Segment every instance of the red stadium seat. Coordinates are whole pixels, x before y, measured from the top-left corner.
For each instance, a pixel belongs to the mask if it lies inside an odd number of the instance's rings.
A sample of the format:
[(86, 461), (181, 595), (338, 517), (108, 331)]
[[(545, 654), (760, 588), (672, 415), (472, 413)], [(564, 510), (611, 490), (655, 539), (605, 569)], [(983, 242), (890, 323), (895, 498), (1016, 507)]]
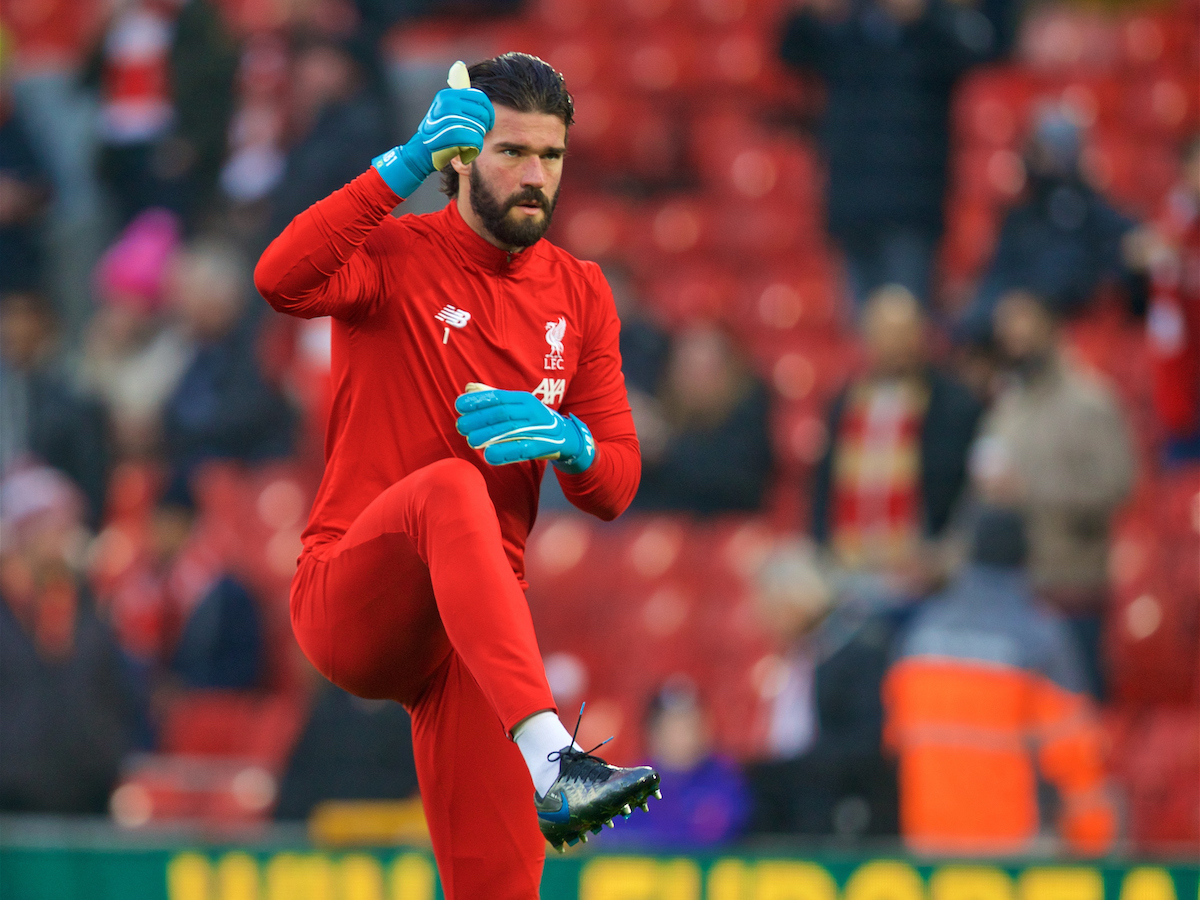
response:
[(577, 153), (581, 162), (612, 170), (621, 163), (621, 125), (625, 96), (622, 92), (602, 84), (581, 89), (574, 97), (576, 122), (571, 131), (571, 152), (574, 157)]
[(545, 29), (548, 33), (584, 36), (594, 34), (597, 29), (603, 30), (607, 24), (609, 17), (604, 15), (605, 5), (597, 0), (534, 0), (529, 6), (528, 20), (532, 25)]
[(783, 399), (798, 402), (823, 404), (845, 385), (846, 381), (859, 365), (859, 348), (847, 340), (820, 333), (812, 334), (761, 331), (748, 346), (754, 366)]
[(632, 214), (627, 204), (618, 199), (604, 196), (571, 194), (565, 195), (557, 208), (551, 238), (582, 259), (602, 259), (622, 253), (629, 243), (632, 224)]
[(1157, 487), (1156, 508), (1158, 512), (1157, 522), (1164, 530), (1166, 534), (1182, 541), (1195, 543), (1200, 540), (1200, 466), (1191, 463), (1169, 471), (1159, 477)]
[(1195, 37), (1196, 25), (1196, 10), (1181, 3), (1158, 9), (1133, 11), (1120, 25), (1120, 61), (1124, 67), (1142, 74), (1170, 69), (1194, 72), (1200, 53)]
[(1177, 178), (1178, 171), (1177, 154), (1173, 149), (1160, 143), (1133, 139), (1126, 133), (1115, 132), (1096, 135), (1085, 151), (1082, 164), (1090, 182), (1124, 207), (1148, 215), (1153, 214)]
[[(554, 67), (564, 75), (568, 87), (574, 96), (607, 82), (614, 55), (614, 45), (605, 34), (587, 33), (564, 36), (548, 35), (545, 39), (545, 59), (553, 61)], [(576, 133), (572, 131), (572, 142)]]
[(955, 93), (953, 111), (954, 133), (961, 146), (1002, 147), (1014, 148), (1018, 146), (1024, 134), (1028, 108), (1035, 89), (1035, 84), (1027, 72), (1012, 66), (994, 66), (977, 69), (965, 76)]
[(668, 104), (643, 101), (623, 105), (621, 112), (622, 132), (617, 143), (623, 157), (613, 173), (624, 179), (631, 179), (651, 186), (678, 183), (686, 169), (686, 125), (677, 110), (672, 109)]
[(647, 301), (662, 320), (676, 326), (696, 320), (722, 320), (727, 310), (734, 304), (738, 286), (731, 272), (713, 264), (694, 263), (674, 268), (647, 282)]
[(982, 146), (963, 150), (955, 156), (951, 169), (950, 189), (957, 203), (973, 203), (996, 208), (1011, 204), (1021, 193), (1025, 186), (1025, 170), (1020, 154), (1013, 149)]
[(728, 200), (715, 205), (714, 237), (716, 249), (730, 262), (749, 267), (769, 263), (776, 263), (818, 253), (824, 246), (822, 227), (815, 209), (808, 209), (780, 198), (766, 197), (760, 202)]
[(679, 21), (682, 10), (686, 5), (686, 0), (615, 0), (608, 8), (609, 14), (623, 25), (638, 28), (662, 28), (674, 21)]
[(1197, 127), (1200, 111), (1195, 86), (1196, 70), (1183, 68), (1178, 71), (1160, 70), (1126, 82), (1122, 121), (1124, 125), (1152, 134), (1179, 139), (1185, 138)]
[(125, 827), (137, 827), (157, 821), (201, 820), (207, 825), (247, 825), (266, 820), (275, 802), (278, 779), (299, 731), (303, 710), (295, 696), (247, 694), (217, 691), (195, 691), (176, 698), (168, 708), (161, 730), (161, 753), (132, 757), (110, 803), (115, 820)]
[(110, 805), (114, 819), (122, 827), (135, 828), (152, 823), (202, 822), (206, 828), (241, 828), (266, 821), (276, 800), (279, 772), (247, 760), (202, 758), (179, 756), (147, 755), (131, 760), (126, 774), (112, 796)]
[(814, 255), (792, 262), (741, 277), (734, 328), (749, 337), (764, 330), (810, 334), (834, 334), (845, 324), (843, 313), (843, 288), (834, 273), (831, 261), (823, 255)]
[(1026, 65), (1042, 72), (1058, 73), (1103, 68), (1118, 55), (1119, 35), (1115, 22), (1101, 11), (1067, 6), (1046, 6), (1032, 12), (1023, 23), (1019, 52)]
[(1200, 582), (1197, 578), (1197, 562), (1200, 558), (1200, 541), (1194, 535), (1164, 540), (1163, 510), (1170, 505), (1161, 501), (1166, 492), (1161, 486), (1153, 483), (1126, 513), (1115, 530), (1111, 558), (1114, 598), (1108, 617), (1108, 650), (1114, 694), (1126, 704), (1200, 702)]
[(1140, 712), (1125, 712), (1123, 726), (1113, 730), (1117, 777), (1127, 793), (1130, 836), (1134, 845), (1143, 852), (1195, 855), (1200, 852), (1200, 805), (1195, 800), (1200, 794), (1200, 711), (1195, 707), (1160, 707)]
[(686, 125), (679, 110), (670, 103), (628, 92), (598, 87), (581, 91), (575, 98), (577, 122), (571, 133), (572, 168), (567, 173), (572, 182), (587, 180), (621, 189), (643, 186), (654, 189), (684, 182), (687, 168), (686, 151)]
[(644, 95), (678, 95), (694, 82), (706, 61), (701, 57), (697, 43), (692, 35), (672, 29), (643, 30), (639, 27), (631, 34), (627, 34), (620, 52), (614, 55), (612, 73), (615, 83), (627, 91)]
[[(741, 202), (769, 202), (794, 208), (801, 217), (810, 219), (819, 214), (825, 178), (824, 166), (815, 147), (776, 135), (748, 129), (729, 135), (729, 140), (714, 143), (712, 136), (705, 133), (703, 122), (692, 122), (691, 153), (701, 177), (709, 188), (720, 196)], [(737, 127), (736, 120), (717, 121), (715, 125)]]
[(949, 205), (947, 220), (947, 232), (941, 248), (942, 272), (948, 282), (969, 282), (981, 273), (991, 257), (1000, 225), (1000, 213), (989, 199), (954, 197)]
[(801, 77), (785, 67), (777, 52), (777, 33), (769, 28), (747, 26), (730, 29), (714, 29), (698, 37), (698, 55), (708, 63), (699, 69), (688, 87), (699, 109), (706, 108), (715, 99), (737, 100), (744, 108), (753, 109), (788, 108), (803, 104), (806, 99), (806, 84)]
[(629, 251), (632, 258), (637, 259), (646, 271), (660, 271), (666, 266), (677, 266), (702, 257), (714, 249), (722, 230), (722, 224), (709, 202), (696, 195), (677, 195), (648, 203), (637, 210), (630, 235), (631, 244)]
[(281, 765), (289, 752), (301, 725), (302, 706), (295, 697), (284, 695), (255, 695), (225, 691), (196, 691), (182, 695), (171, 703), (162, 726), (160, 745), (164, 753), (177, 755), (238, 757), (255, 760), (268, 765)]
[(1164, 60), (1170, 26), (1164, 17), (1139, 13), (1132, 16), (1122, 23), (1120, 35), (1121, 62), (1126, 66), (1133, 69), (1145, 69), (1157, 67)]
[(1123, 94), (1123, 81), (1107, 74), (1089, 73), (1071, 73), (1063, 82), (1045, 86), (1038, 98), (1038, 102), (1053, 102), (1070, 111), (1077, 122), (1086, 129), (1106, 129), (1121, 121)]

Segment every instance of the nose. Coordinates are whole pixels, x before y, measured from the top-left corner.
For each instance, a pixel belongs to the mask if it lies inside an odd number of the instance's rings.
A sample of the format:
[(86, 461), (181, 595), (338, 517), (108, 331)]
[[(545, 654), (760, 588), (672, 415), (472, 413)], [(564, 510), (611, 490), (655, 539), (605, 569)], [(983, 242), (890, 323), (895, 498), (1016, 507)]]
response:
[(544, 163), (540, 156), (532, 155), (527, 157), (521, 172), (521, 187), (529, 187), (542, 188), (546, 183), (546, 175)]

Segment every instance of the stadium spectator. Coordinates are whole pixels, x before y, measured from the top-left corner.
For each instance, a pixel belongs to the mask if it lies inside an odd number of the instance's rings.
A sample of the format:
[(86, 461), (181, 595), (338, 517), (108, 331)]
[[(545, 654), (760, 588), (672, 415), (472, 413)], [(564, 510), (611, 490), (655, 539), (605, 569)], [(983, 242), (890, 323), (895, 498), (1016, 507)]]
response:
[(831, 587), (818, 568), (813, 548), (800, 544), (780, 547), (767, 559), (759, 575), (758, 606), (763, 626), (776, 642), (779, 662), (764, 688), (767, 703), (764, 710), (766, 758), (752, 765), (748, 772), (754, 796), (753, 832), (762, 833), (835, 834), (848, 838), (896, 834), (896, 788), (894, 771), (881, 755), (882, 710), (879, 691), (888, 660), (892, 629), (888, 621), (847, 600), (836, 604)]
[(100, 170), (124, 225), (140, 211), (155, 206), (167, 207), (191, 223), (203, 212), (213, 194), (226, 146), (226, 137), (232, 112), (237, 50), (210, 0), (187, 0), (181, 4), (155, 0), (136, 0), (119, 6), (86, 68), (83, 81), (100, 93)]
[(119, 650), (108, 628), (97, 618), (77, 576), (76, 567), (87, 537), (83, 524), (84, 501), (76, 489), (60, 472), (44, 467), (30, 467), (10, 473), (0, 485), (0, 710), (0, 809), (6, 812), (103, 813), (123, 755), (132, 743), (138, 712)]
[(223, 20), (219, 6), (214, 0), (183, 0), (174, 27), (170, 58), (174, 121), (168, 148), (159, 148), (158, 153), (176, 161), (184, 184), (185, 198), (182, 212), (192, 225), (203, 225), (215, 197), (220, 170), (225, 157), (235, 98), (235, 80), (239, 59), (239, 49)]
[[(0, 79), (11, 88), (15, 109), (48, 182), (52, 199), (40, 235), (44, 252), (37, 286), (48, 293), (62, 317), (65, 342), (75, 350), (91, 310), (87, 287), (89, 274), (104, 245), (103, 205), (96, 170), (96, 108), (91, 95), (80, 87), (78, 75), (82, 60), (101, 32), (108, 5), (100, 0), (11, 0), (0, 5), (0, 18), (4, 31), (4, 45), (0, 55)], [(5, 265), (20, 263), (4, 253)]]
[(109, 442), (106, 411), (100, 402), (77, 391), (69, 382), (55, 357), (57, 317), (48, 300), (36, 293), (22, 292), (0, 296), (0, 473), (6, 473), (19, 462), (39, 461), (65, 472), (83, 491), (87, 501), (86, 520), (94, 526), (103, 514), (109, 463)]
[(1028, 291), (1041, 297), (1059, 316), (1077, 311), (1093, 299), (1102, 283), (1117, 281), (1123, 284), (1134, 308), (1144, 308), (1146, 289), (1144, 266), (1136, 251), (1137, 225), (1088, 184), (1080, 169), (1084, 135), (1067, 110), (1051, 106), (1038, 113), (1025, 154), (1026, 190), (1023, 199), (1006, 214), (993, 255), (974, 298), (959, 322), (960, 334), (975, 345), (990, 342), (993, 312), (1004, 296), (1015, 291)]
[(417, 794), (417, 781), (409, 716), (402, 706), (390, 700), (367, 700), (353, 696), (323, 679), (308, 719), (294, 748), (281, 782), (274, 817), (280, 820), (306, 819), (318, 803), (329, 800), (405, 799)]
[(316, 36), (300, 37), (291, 62), (289, 122), (291, 141), (284, 172), (274, 196), (270, 235), (278, 234), (294, 217), (310, 205), (352, 180), (369, 164), (375, 148), (389, 144), (386, 108), (370, 77), (371, 64), (358, 45)]
[(21, 290), (34, 290), (41, 286), (41, 262), (39, 221), (46, 208), (50, 186), (45, 168), (35, 151), (25, 125), (14, 113), (10, 92), (0, 74), (0, 261), (0, 293)]
[(602, 268), (612, 290), (621, 325), (620, 349), (622, 360), (622, 371), (632, 404), (643, 401), (654, 394), (666, 367), (670, 344), (670, 338), (662, 326), (654, 320), (639, 296), (632, 274), (627, 267), (616, 261), (604, 262)]
[(957, 80), (970, 66), (988, 59), (995, 49), (995, 29), (985, 16), (965, 4), (928, 0), (809, 0), (786, 26), (781, 55), (788, 64), (820, 74), (828, 92), (820, 134), (829, 168), (828, 229), (844, 252), (852, 293), (859, 307), (876, 288), (889, 283), (900, 283), (924, 301), (930, 297), (932, 257), (943, 228), (943, 205), (947, 172), (950, 95)]
[(719, 846), (737, 838), (746, 826), (750, 803), (747, 789), (740, 771), (733, 761), (717, 754), (712, 750), (707, 711), (694, 685), (685, 678), (672, 678), (658, 691), (648, 704), (644, 724), (651, 761), (673, 788), (654, 809), (655, 816), (633, 816), (609, 837), (622, 845), (660, 851), (688, 851)]
[(277, 388), (265, 380), (258, 359), (256, 322), (246, 312), (247, 271), (235, 249), (216, 240), (201, 240), (188, 245), (177, 257), (167, 278), (168, 302), (181, 319), (196, 348), (194, 356), (164, 406), (163, 431), (168, 458), (175, 475), (188, 476), (199, 462), (214, 458), (254, 461), (286, 455), (292, 448), (294, 414)]
[(885, 682), (886, 738), (899, 757), (901, 835), (909, 848), (925, 854), (1010, 854), (1028, 851), (1039, 832), (1038, 774), (1058, 788), (1058, 829), (1064, 841), (1075, 853), (1100, 854), (1111, 846), (1115, 828), (1114, 810), (1104, 790), (1103, 738), (1071, 633), (1054, 613), (1036, 603), (1023, 570), (1026, 542), (1021, 516), (1013, 510), (987, 509), (978, 514), (969, 564), (952, 586), (921, 609), (905, 637)]
[(211, 539), (197, 522), (194, 500), (186, 484), (178, 480), (170, 486), (156, 508), (151, 522), (152, 548), (172, 619), (181, 624), (169, 656), (169, 671), (185, 689), (253, 689), (260, 686), (265, 669), (263, 631), (258, 604), (247, 588), (230, 572), (222, 555), (213, 548)]
[(927, 322), (914, 295), (897, 285), (881, 288), (873, 294), (863, 311), (862, 330), (870, 368), (833, 402), (829, 420), (830, 443), (815, 472), (813, 488), (813, 535), (845, 573), (859, 576), (860, 589), (880, 598), (911, 598), (925, 593), (942, 573), (937, 551), (966, 483), (968, 453), (983, 410), (965, 387), (931, 364)]
[(38, 152), (43, 154), (60, 202), (70, 205), (96, 202), (92, 168), (89, 109), (79, 91), (77, 80), (79, 67), (103, 26), (104, 4), (99, 0), (14, 0), (0, 7), (0, 18), (5, 34), (3, 67), (5, 80), (11, 87), (16, 108)]
[(1053, 312), (1034, 295), (1013, 292), (1002, 300), (995, 313), (996, 343), (1011, 368), (1012, 378), (986, 419), (972, 457), (972, 476), (979, 494), (990, 503), (1015, 507), (1026, 514), (1030, 540), (1030, 576), (1040, 596), (1066, 615), (1083, 650), (1091, 689), (1101, 695), (1104, 683), (1101, 661), (1102, 616), (1108, 596), (1108, 542), (1111, 518), (1132, 487), (1135, 463), (1127, 423), (1112, 393), (1095, 378), (1080, 370), (1061, 349), (1059, 332)]
[(282, 35), (261, 33), (249, 36), (245, 44), (239, 69), (237, 108), (231, 120), (228, 157), (222, 169), (219, 181), (228, 212), (226, 221), (230, 228), (257, 239), (266, 226), (271, 194), (279, 184), (284, 172), (286, 161), (283, 144), (285, 120), (284, 99), (288, 91), (288, 46)]
[(160, 173), (155, 170), (154, 149), (169, 136), (174, 109), (170, 92), (170, 36), (173, 12), (168, 5), (141, 0), (118, 7), (86, 66), (83, 82), (99, 94), (99, 172), (119, 210), (121, 224), (127, 223), (139, 211), (148, 207), (170, 205), (171, 200)]
[(1147, 319), (1147, 333), (1154, 387), (1154, 408), (1168, 435), (1167, 458), (1171, 461), (1200, 458), (1200, 135), (1195, 135), (1184, 152), (1182, 178), (1169, 195), (1163, 211), (1155, 223), (1151, 265), (1153, 291)]
[(150, 209), (139, 214), (101, 258), (93, 275), (94, 291), (100, 305), (87, 330), (80, 376), (83, 385), (103, 399), (111, 415), (114, 441), (119, 454), (129, 457), (142, 457), (156, 453), (161, 443), (161, 411), (192, 357), (193, 345), (181, 328), (170, 321), (164, 310), (164, 284), (167, 268), (178, 246), (179, 218), (165, 209)]
[(184, 478), (174, 478), (147, 517), (144, 538), (120, 572), (106, 571), (112, 560), (104, 555), (108, 547), (102, 537), (92, 571), (94, 590), (145, 692), (165, 698), (181, 688), (250, 689), (261, 687), (265, 653), (262, 621), (258, 605), (248, 588), (230, 571), (217, 535), (197, 513), (191, 492)]
[(630, 397), (642, 453), (641, 484), (632, 506), (633, 510), (680, 510), (703, 514), (760, 509), (773, 465), (768, 427), (769, 401), (766, 386), (751, 372), (724, 332), (710, 324), (695, 324), (673, 335), (665, 370), (654, 397)]

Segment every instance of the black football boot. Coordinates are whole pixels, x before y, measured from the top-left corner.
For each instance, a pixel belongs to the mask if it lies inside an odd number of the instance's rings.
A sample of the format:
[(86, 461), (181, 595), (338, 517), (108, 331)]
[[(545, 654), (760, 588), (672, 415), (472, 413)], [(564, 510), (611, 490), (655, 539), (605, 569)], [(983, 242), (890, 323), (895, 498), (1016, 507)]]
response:
[(659, 774), (649, 766), (625, 768), (613, 766), (593, 754), (604, 742), (588, 751), (576, 749), (573, 735), (572, 744), (547, 756), (550, 762), (559, 761), (560, 774), (543, 797), (535, 792), (535, 803), (540, 828), (547, 841), (561, 853), (569, 845), (588, 840), (589, 833), (598, 834), (604, 824), (613, 827), (613, 818), (621, 814), (628, 818), (635, 806), (647, 811), (647, 800), (651, 795), (661, 799)]

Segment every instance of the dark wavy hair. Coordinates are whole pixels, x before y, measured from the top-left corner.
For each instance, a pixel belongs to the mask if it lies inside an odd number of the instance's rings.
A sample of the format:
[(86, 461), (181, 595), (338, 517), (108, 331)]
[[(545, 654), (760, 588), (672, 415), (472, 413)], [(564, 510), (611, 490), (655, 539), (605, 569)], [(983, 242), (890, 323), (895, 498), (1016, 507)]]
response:
[[(574, 101), (566, 89), (563, 75), (538, 57), (518, 52), (510, 52), (476, 63), (468, 68), (471, 86), (484, 92), (495, 105), (501, 105), (519, 112), (544, 113), (558, 117), (568, 129), (574, 122)], [(459, 176), (452, 166), (447, 166), (442, 172), (441, 191), (451, 198), (458, 196)]]

